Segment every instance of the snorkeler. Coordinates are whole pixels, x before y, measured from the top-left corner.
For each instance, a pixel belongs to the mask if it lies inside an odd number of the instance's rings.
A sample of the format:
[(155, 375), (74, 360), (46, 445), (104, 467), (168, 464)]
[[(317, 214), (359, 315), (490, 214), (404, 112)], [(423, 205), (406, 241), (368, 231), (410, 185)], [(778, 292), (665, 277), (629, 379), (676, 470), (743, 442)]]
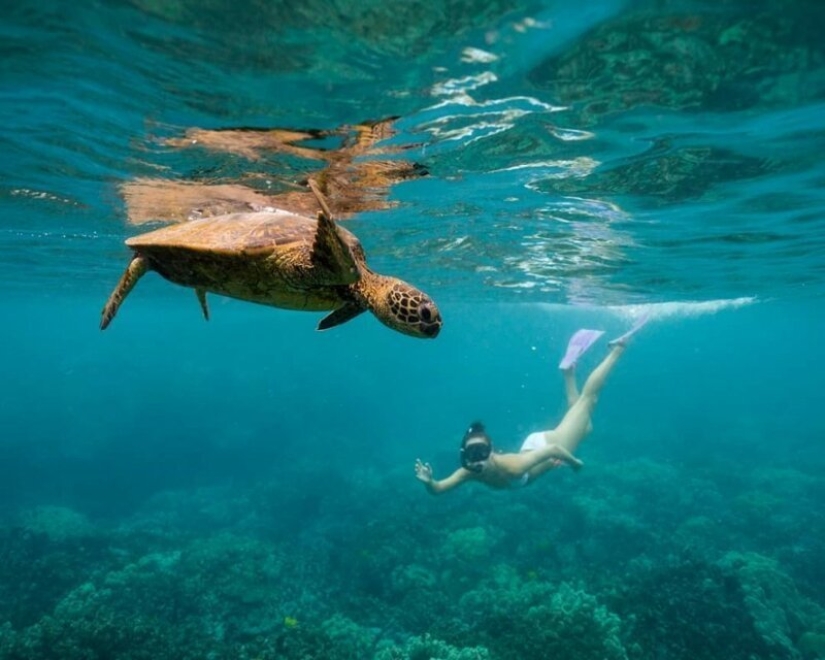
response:
[(592, 430), (591, 415), (607, 377), (624, 351), (630, 339), (648, 320), (644, 316), (628, 332), (610, 342), (610, 352), (587, 378), (581, 391), (577, 387), (575, 373), (576, 362), (605, 332), (598, 330), (581, 329), (574, 334), (569, 343), (566, 353), (559, 366), (564, 378), (568, 409), (560, 424), (554, 429), (530, 434), (523, 443), (518, 453), (497, 453), (482, 424), (475, 422), (467, 430), (461, 442), (460, 453), (461, 467), (443, 480), (434, 480), (431, 465), (416, 459), (415, 475), (432, 494), (439, 494), (452, 489), (465, 482), (476, 481), (495, 489), (522, 487), (532, 483), (541, 475), (563, 464), (569, 465), (576, 471), (584, 464), (573, 455), (582, 439)]

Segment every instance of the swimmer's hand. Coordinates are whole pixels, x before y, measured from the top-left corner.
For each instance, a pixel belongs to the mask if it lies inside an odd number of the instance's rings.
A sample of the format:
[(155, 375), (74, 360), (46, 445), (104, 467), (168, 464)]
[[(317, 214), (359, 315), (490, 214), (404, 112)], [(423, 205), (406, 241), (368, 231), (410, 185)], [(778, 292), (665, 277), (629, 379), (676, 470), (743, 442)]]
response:
[(584, 463), (573, 455), (567, 450), (565, 448), (558, 445), (553, 445), (552, 449), (556, 456), (556, 461), (559, 461), (568, 465), (575, 471), (579, 471), (583, 467)]
[(415, 468), (416, 478), (424, 483), (428, 485), (433, 482), (432, 468), (429, 463), (422, 463), (421, 459), (416, 459)]

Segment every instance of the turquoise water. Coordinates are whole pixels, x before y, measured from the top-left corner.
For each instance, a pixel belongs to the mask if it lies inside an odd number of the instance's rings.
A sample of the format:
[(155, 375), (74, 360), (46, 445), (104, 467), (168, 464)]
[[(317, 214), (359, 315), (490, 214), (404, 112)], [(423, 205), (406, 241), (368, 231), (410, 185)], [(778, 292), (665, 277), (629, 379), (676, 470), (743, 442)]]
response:
[[(571, 2), (245, 3), (131, 1), (80, 5), (24, 1), (4, 8), (0, 28), (0, 295), (4, 310), (0, 346), (0, 658), (142, 658), (525, 659), (825, 658), (824, 422), (819, 414), (825, 319), (825, 121), (825, 10), (816, 2)], [(150, 273), (139, 283), (108, 330), (99, 331), (100, 311), (130, 256), (122, 241), (169, 217), (138, 225), (129, 185), (141, 181), (227, 186), (265, 196), (286, 192), (324, 165), (319, 159), (262, 147), (238, 152), (238, 133), (223, 150), (191, 143), (192, 129), (314, 131), (301, 145), (325, 154), (341, 147), (360, 123), (393, 117), (392, 133), (355, 163), (387, 159), (424, 171), (383, 191), (389, 203), (341, 219), (362, 241), (372, 268), (416, 284), (436, 299), (445, 323), (439, 338), (422, 341), (392, 332), (368, 313), (323, 334), (313, 330), (323, 314), (279, 310), (212, 296), (207, 324), (192, 293)], [(419, 456), (442, 478), (458, 467), (458, 445), (467, 423), (481, 418), (500, 449), (515, 451), (527, 434), (556, 425), (565, 410), (558, 362), (573, 331), (590, 326), (616, 337), (643, 315), (651, 317), (611, 376), (595, 412), (593, 432), (579, 448), (583, 471), (555, 470), (524, 490), (490, 491), (474, 484), (434, 498), (413, 478)], [(580, 362), (584, 373), (606, 352), (605, 339)]]

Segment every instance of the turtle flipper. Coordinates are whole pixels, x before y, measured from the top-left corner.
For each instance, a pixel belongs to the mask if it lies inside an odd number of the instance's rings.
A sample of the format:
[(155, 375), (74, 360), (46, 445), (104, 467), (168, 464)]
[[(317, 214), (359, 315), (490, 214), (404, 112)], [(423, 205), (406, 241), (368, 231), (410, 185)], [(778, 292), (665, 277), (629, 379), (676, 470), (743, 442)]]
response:
[(309, 185), (320, 205), (322, 210), (318, 215), (317, 230), (312, 246), (311, 259), (314, 268), (319, 275), (319, 280), (328, 285), (347, 285), (356, 282), (360, 277), (355, 257), (350, 248), (338, 231), (337, 226), (333, 219), (325, 198), (320, 191), (314, 181), (310, 179)]
[(206, 290), (202, 288), (196, 288), (195, 291), (202, 310), (203, 315), (205, 320), (209, 321), (210, 316), (206, 296)]
[(317, 326), (317, 330), (322, 331), (344, 323), (363, 313), (366, 309), (354, 303), (348, 303), (343, 306), (335, 310), (323, 318)]
[(105, 330), (112, 321), (124, 299), (133, 288), (139, 279), (150, 269), (150, 265), (147, 259), (139, 255), (135, 255), (130, 262), (120, 280), (107, 301), (102, 311), (100, 329)]

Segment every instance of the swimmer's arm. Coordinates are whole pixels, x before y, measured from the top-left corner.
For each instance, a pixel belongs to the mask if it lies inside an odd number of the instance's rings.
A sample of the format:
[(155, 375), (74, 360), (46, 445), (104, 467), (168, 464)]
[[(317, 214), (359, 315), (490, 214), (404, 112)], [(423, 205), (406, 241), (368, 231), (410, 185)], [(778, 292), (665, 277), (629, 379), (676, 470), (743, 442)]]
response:
[(566, 449), (560, 445), (555, 444), (551, 444), (546, 447), (539, 450), (539, 453), (546, 452), (539, 462), (543, 462), (550, 459), (554, 459), (559, 460), (569, 465), (575, 469), (579, 469), (583, 466), (583, 462), (577, 458)]
[(583, 463), (560, 445), (550, 444), (535, 450), (522, 452), (515, 454), (500, 455), (499, 462), (505, 467), (512, 477), (518, 477), (540, 464), (553, 459), (559, 460), (569, 465), (575, 469), (582, 467)]
[(468, 479), (471, 473), (464, 468), (460, 468), (444, 479), (440, 480), (434, 479), (432, 475), (432, 467), (427, 463), (423, 463), (417, 458), (415, 468), (416, 476), (425, 486), (429, 493), (436, 495), (443, 493), (456, 487)]

